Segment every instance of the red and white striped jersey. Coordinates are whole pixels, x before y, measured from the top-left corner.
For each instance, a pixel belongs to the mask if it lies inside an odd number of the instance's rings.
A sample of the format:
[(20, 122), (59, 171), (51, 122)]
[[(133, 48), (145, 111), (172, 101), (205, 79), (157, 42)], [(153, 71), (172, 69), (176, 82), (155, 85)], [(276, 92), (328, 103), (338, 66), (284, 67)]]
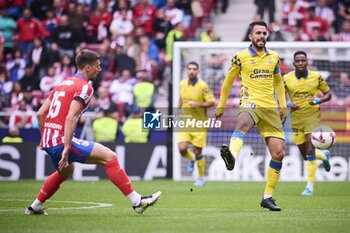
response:
[(44, 129), (42, 134), (41, 143), (43, 148), (48, 148), (59, 145), (64, 143), (64, 135), (65, 121), (72, 101), (75, 100), (79, 102), (83, 110), (87, 108), (89, 102), (93, 94), (93, 89), (91, 85), (78, 73), (77, 75), (65, 80), (58, 85), (50, 94), (49, 98), (51, 102), (47, 116), (44, 123)]

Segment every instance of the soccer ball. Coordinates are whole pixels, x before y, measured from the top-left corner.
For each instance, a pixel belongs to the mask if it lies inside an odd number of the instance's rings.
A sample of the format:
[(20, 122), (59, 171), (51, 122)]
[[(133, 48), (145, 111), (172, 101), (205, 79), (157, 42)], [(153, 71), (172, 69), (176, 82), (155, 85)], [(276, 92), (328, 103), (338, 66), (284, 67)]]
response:
[(311, 137), (311, 141), (314, 147), (318, 149), (325, 150), (329, 149), (335, 143), (336, 139), (336, 135), (332, 128), (331, 128), (327, 126), (319, 126), (312, 132)]

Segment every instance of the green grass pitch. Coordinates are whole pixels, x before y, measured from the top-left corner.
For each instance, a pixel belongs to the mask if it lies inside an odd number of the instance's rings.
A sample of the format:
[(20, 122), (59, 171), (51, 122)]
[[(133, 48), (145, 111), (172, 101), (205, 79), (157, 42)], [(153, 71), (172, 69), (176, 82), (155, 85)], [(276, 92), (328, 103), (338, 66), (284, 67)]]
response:
[[(321, 182), (315, 184), (315, 194), (312, 198), (299, 196), (305, 184), (300, 182), (287, 182), (279, 183), (275, 196), (278, 205), (282, 208), (282, 212), (270, 212), (259, 205), (264, 187), (264, 182), (209, 182), (203, 187), (193, 187), (192, 182), (177, 182), (169, 180), (143, 181), (137, 181), (133, 182), (135, 189), (142, 194), (149, 194), (159, 190), (163, 193), (161, 199), (156, 205), (150, 208), (142, 215), (135, 214), (127, 199), (107, 180), (88, 182), (69, 181), (64, 183), (54, 197), (45, 204), (49, 216), (24, 216), (24, 208), (30, 205), (42, 185), (42, 181), (23, 180), (12, 182), (0, 181), (0, 232), (36, 232), (72, 232), (76, 233), (85, 232), (101, 233), (108, 232), (145, 233), (143, 232), (162, 233), (172, 232), (176, 233), (191, 232), (199, 233), (238, 232), (266, 232), (271, 233), (276, 232), (337, 233), (350, 231), (350, 182)], [(103, 203), (112, 204), (112, 206), (96, 208), (97, 203)], [(193, 188), (193, 193), (189, 190)]]

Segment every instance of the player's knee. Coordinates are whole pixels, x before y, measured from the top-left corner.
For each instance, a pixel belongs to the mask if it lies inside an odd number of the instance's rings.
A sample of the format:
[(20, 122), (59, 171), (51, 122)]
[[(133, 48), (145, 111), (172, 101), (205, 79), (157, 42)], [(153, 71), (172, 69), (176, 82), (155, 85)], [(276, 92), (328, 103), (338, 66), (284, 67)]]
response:
[(179, 145), (179, 151), (181, 155), (185, 155), (187, 153), (187, 149), (188, 149), (187, 145)]
[(59, 170), (59, 175), (64, 178), (67, 179), (73, 174), (74, 170), (74, 164), (71, 164), (67, 167), (66, 167), (60, 171)]
[(277, 161), (282, 161), (284, 157), (285, 153), (285, 150), (284, 145), (280, 145), (282, 146), (278, 146), (274, 152), (271, 156), (273, 157), (271, 158)]

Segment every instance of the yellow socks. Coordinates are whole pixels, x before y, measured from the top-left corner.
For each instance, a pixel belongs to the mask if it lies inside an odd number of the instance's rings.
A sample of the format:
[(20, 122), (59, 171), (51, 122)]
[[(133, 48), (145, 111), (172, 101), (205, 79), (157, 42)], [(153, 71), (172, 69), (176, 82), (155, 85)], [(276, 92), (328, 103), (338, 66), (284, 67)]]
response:
[(307, 158), (308, 159), (306, 163), (307, 165), (308, 179), (307, 188), (311, 191), (313, 191), (313, 186), (315, 179), (316, 171), (318, 166), (317, 162), (316, 157), (315, 155), (308, 155)]
[(274, 191), (279, 179), (280, 175), (280, 171), (282, 167), (282, 162), (275, 161), (271, 160), (269, 165), (267, 177), (267, 180), (264, 193), (264, 199), (271, 197), (272, 197)]
[(182, 156), (190, 160), (191, 161), (193, 161), (195, 158), (194, 154), (188, 149), (187, 148), (186, 154)]
[(230, 145), (229, 147), (230, 151), (236, 159), (238, 156), (239, 152), (241, 149), (243, 145), (244, 139), (245, 134), (243, 132), (239, 131), (234, 131), (232, 135), (231, 136)]
[(204, 177), (205, 173), (205, 169), (206, 161), (205, 157), (202, 155), (201, 155), (197, 157), (196, 158), (198, 170), (198, 173), (199, 177)]

